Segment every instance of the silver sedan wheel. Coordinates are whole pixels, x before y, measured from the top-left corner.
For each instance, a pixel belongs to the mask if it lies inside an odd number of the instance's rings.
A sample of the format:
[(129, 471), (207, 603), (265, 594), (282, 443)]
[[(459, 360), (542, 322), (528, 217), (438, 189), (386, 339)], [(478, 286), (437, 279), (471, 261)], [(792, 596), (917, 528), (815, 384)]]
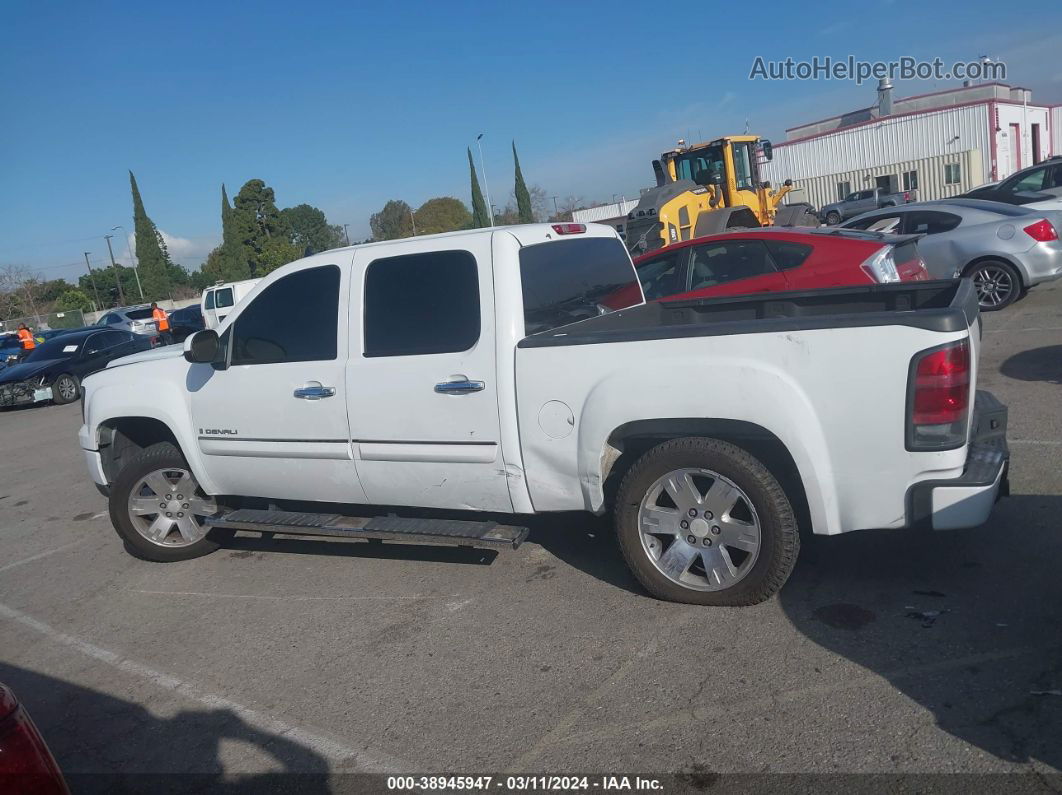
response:
[(985, 265), (974, 272), (973, 278), (980, 305), (986, 307), (997, 306), (1006, 303), (1016, 288), (1012, 274), (1002, 267), (995, 265)]
[(718, 591), (732, 587), (745, 578), (757, 562), (762, 540), (761, 527), (756, 510), (747, 494), (731, 480), (711, 470), (699, 468), (685, 468), (667, 473), (651, 486), (640, 504), (638, 518), (641, 542), (644, 550), (657, 569), (675, 583), (698, 591)]
[(76, 383), (70, 376), (61, 376), (56, 383), (56, 390), (65, 402), (72, 402), (77, 396), (78, 388)]
[(174, 468), (153, 471), (142, 478), (131, 491), (128, 501), (128, 511), (132, 525), (140, 535), (154, 544), (164, 547), (182, 547), (191, 545), (203, 538), (209, 530), (203, 519), (218, 513), (218, 507), (211, 499), (203, 494), (191, 473), (184, 469)]

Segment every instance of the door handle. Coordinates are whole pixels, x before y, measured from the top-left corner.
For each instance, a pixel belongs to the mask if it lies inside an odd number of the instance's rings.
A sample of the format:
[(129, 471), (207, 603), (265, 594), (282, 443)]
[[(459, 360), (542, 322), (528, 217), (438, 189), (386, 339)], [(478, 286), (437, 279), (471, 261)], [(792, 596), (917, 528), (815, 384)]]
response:
[(319, 384), (314, 385), (309, 385), (295, 389), (293, 394), (295, 398), (311, 400), (317, 400), (334, 396), (336, 392), (335, 388), (323, 386)]
[(458, 380), (439, 383), (435, 385), (434, 391), (443, 394), (461, 394), (482, 391), (485, 387), (485, 383), (482, 381), (469, 380)]

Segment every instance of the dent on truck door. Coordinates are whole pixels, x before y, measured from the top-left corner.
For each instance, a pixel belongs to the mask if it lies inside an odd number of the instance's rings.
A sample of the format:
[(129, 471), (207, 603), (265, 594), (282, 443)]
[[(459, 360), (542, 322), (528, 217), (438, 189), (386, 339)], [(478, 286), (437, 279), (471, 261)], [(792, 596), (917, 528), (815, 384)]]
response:
[(363, 274), (363, 290), (352, 289), (351, 304), (354, 318), (363, 307), (363, 324), (351, 330), (351, 356), (347, 374), (349, 417), (358, 470), (371, 503), (477, 510), (512, 511), (501, 448), (495, 360), (495, 328), (490, 238), (482, 236), (461, 241), (461, 249), (425, 252), (421, 242), (388, 246), (386, 258), (369, 249), (355, 255), (355, 274)]
[(265, 497), (342, 502), (365, 502), (350, 451), (345, 395), (346, 313), (345, 286), (350, 270), (329, 264), (301, 268), (274, 281), (243, 309), (223, 337), (229, 366), (219, 370), (208, 364), (192, 364), (187, 378), (197, 442), (211, 478), (224, 493)]

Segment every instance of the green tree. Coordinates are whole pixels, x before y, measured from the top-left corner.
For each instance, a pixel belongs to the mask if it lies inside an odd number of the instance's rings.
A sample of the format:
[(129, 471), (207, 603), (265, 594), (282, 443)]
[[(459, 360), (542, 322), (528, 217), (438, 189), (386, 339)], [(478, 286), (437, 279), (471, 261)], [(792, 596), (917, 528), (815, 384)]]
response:
[(344, 246), (344, 235), (342, 226), (329, 224), (322, 210), (307, 204), (301, 204), (294, 207), (281, 210), (281, 215), (290, 230), (290, 241), (304, 256)]
[(370, 227), (373, 235), (373, 239), (379, 241), (397, 239), (411, 236), (413, 232), (412, 219), (412, 210), (409, 204), (402, 200), (390, 200), (384, 206), (380, 212), (373, 214), (370, 218)]
[(252, 179), (245, 184), (235, 198), (231, 218), (234, 233), (238, 238), (252, 278), (260, 277), (285, 264), (299, 258), (300, 252), (290, 242), (290, 231), (275, 202), (274, 191), (259, 179)]
[[(118, 304), (118, 299), (117, 283), (121, 283), (123, 293), (127, 303), (137, 303), (140, 299), (135, 274), (132, 268), (117, 266), (117, 279), (115, 269), (112, 265), (105, 268), (94, 268), (92, 277), (86, 274), (79, 277), (77, 289), (85, 295), (91, 298), (97, 294), (104, 307)], [(145, 284), (145, 300), (154, 300), (148, 294)], [(154, 296), (158, 298), (164, 296)]]
[(222, 183), (222, 205), (221, 209), (222, 225), (222, 244), (216, 249), (217, 255), (210, 270), (214, 277), (211, 283), (215, 281), (238, 281), (250, 278), (251, 274), (245, 251), (236, 228), (233, 209), (230, 204), (225, 185)]
[(88, 296), (80, 290), (76, 289), (69, 289), (61, 295), (56, 302), (56, 308), (60, 311), (74, 311), (79, 310), (83, 312), (90, 311), (92, 307), (92, 303)]
[(515, 168), (515, 195), (519, 223), (524, 224), (533, 223), (535, 219), (531, 197), (523, 177), (514, 140), (512, 144)]
[[(169, 296), (171, 289), (170, 279), (172, 263), (160, 232), (146, 213), (134, 174), (129, 172), (133, 204), (134, 218), (135, 248), (142, 287), (147, 301)], [(113, 277), (110, 283), (114, 284)]]
[(430, 199), (423, 204), (415, 211), (416, 230), (417, 234), (433, 234), (472, 228), (472, 216), (468, 209), (460, 200), (453, 197), (438, 197)]
[(491, 226), (490, 216), (479, 183), (470, 148), (468, 148), (467, 153), (470, 170), (471, 191), (472, 199), (472, 215), (473, 217), (472, 228), (482, 228)]

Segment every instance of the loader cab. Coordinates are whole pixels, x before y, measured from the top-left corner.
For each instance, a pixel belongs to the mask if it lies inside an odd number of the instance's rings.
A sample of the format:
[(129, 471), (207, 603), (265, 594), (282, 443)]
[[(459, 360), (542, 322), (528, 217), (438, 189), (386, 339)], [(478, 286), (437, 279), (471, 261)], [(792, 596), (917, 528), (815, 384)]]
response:
[(747, 205), (760, 215), (758, 189), (761, 182), (759, 175), (758, 161), (761, 156), (766, 159), (771, 150), (770, 142), (761, 141), (755, 136), (732, 136), (667, 153), (662, 156), (669, 181), (690, 180), (703, 187), (716, 186), (716, 190), (720, 191), (723, 206)]

